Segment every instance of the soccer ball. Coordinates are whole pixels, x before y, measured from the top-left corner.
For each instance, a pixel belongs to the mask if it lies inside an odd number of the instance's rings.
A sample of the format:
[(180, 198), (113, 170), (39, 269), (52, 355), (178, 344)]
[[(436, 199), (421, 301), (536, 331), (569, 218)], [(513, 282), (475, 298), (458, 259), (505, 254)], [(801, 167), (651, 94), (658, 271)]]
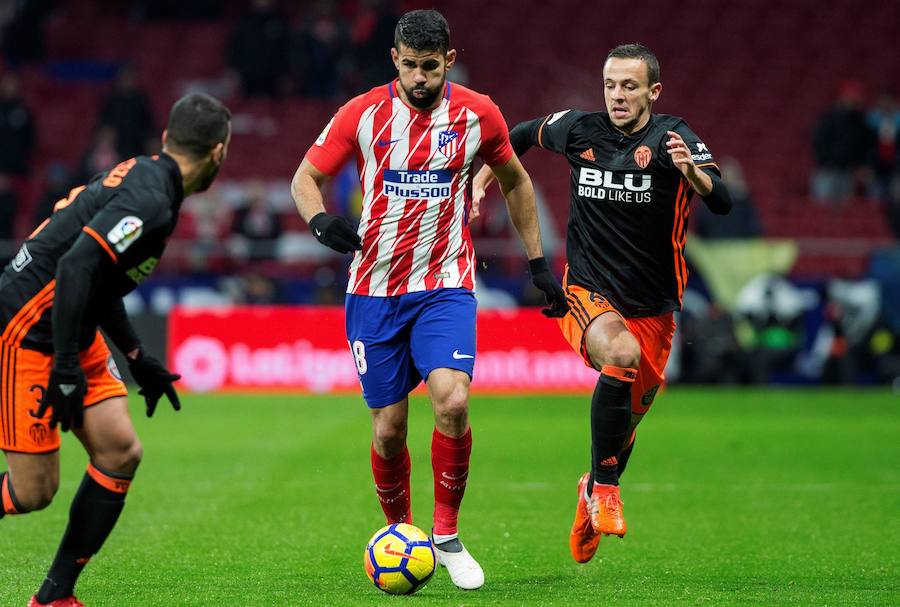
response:
[(364, 568), (369, 579), (378, 589), (391, 594), (411, 594), (424, 587), (434, 574), (436, 562), (436, 557), (432, 543), (427, 534), (415, 526), (403, 522), (386, 526), (375, 533), (366, 546), (364, 557)]

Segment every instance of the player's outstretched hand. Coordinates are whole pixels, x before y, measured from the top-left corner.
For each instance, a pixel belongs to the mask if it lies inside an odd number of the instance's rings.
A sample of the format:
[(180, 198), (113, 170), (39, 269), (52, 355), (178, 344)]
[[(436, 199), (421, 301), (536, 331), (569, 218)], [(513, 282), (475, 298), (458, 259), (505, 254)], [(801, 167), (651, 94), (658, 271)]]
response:
[(482, 187), (473, 184), (471, 204), (468, 216), (468, 220), (471, 221), (480, 217), (480, 207), (482, 201), (486, 195), (486, 190)]
[(137, 356), (134, 360), (129, 360), (129, 369), (135, 381), (140, 387), (139, 394), (144, 397), (146, 404), (146, 411), (148, 418), (153, 416), (159, 400), (163, 395), (167, 396), (174, 410), (179, 411), (181, 407), (179, 398), (174, 388), (173, 383), (182, 377), (178, 374), (171, 373), (163, 364), (153, 357), (144, 355), (140, 349)]
[(313, 217), (309, 223), (310, 229), (319, 242), (340, 253), (346, 253), (362, 249), (362, 240), (345, 217), (336, 215), (332, 215), (322, 212)]
[(541, 310), (542, 314), (549, 318), (559, 318), (564, 316), (570, 310), (563, 290), (551, 271), (545, 257), (539, 257), (529, 261), (529, 269), (531, 274), (533, 285), (543, 292), (549, 307)]
[(472, 195), (471, 206), (469, 212), (468, 220), (471, 221), (480, 217), (480, 207), (482, 202), (486, 195), (486, 191), (494, 176), (489, 166), (484, 165), (474, 177), (472, 183)]
[(84, 410), (83, 405), (84, 397), (87, 392), (87, 382), (82, 369), (76, 358), (75, 362), (66, 362), (55, 360), (50, 375), (46, 389), (37, 412), (38, 417), (43, 417), (48, 408), (52, 409), (50, 427), (54, 428), (59, 424), (62, 431), (67, 431), (71, 428), (80, 428), (83, 424)]
[(669, 138), (666, 143), (667, 147), (667, 151), (676, 167), (688, 178), (696, 169), (691, 153), (687, 145), (679, 134), (674, 131), (666, 131)]

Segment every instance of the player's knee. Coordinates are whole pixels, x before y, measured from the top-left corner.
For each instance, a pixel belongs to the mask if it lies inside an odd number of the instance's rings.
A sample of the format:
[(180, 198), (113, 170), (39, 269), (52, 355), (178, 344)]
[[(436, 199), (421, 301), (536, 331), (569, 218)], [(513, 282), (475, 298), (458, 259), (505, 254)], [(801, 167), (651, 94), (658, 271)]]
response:
[(639, 344), (634, 336), (629, 332), (623, 331), (610, 342), (603, 357), (603, 364), (612, 365), (618, 367), (636, 369), (640, 363), (641, 354)]
[(15, 490), (16, 504), (21, 509), (20, 513), (39, 511), (47, 507), (51, 504), (58, 489), (58, 480), (51, 478), (41, 478), (30, 482), (20, 483), (16, 483)]
[(405, 424), (379, 424), (375, 429), (374, 434), (374, 438), (376, 450), (379, 454), (385, 457), (392, 457), (401, 451), (406, 443), (407, 433), (407, 428)]
[(467, 387), (461, 384), (456, 384), (447, 389), (443, 394), (434, 394), (434, 405), (436, 413), (439, 417), (451, 422), (457, 421), (467, 417), (468, 409), (468, 391)]
[(126, 442), (114, 449), (94, 454), (94, 463), (102, 469), (117, 473), (128, 474), (133, 474), (136, 470), (142, 459), (143, 453), (143, 448), (140, 440), (134, 437), (134, 439)]

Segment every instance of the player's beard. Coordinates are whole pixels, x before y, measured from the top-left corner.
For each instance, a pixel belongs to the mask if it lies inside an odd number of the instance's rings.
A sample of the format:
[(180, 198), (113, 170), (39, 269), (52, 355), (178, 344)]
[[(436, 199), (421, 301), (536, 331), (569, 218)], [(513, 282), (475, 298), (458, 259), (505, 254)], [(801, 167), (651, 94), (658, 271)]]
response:
[[(433, 90), (428, 89), (425, 85), (418, 85), (411, 88), (403, 87), (410, 104), (419, 109), (426, 109), (432, 106), (442, 91), (446, 80), (446, 75), (437, 87)], [(427, 94), (419, 98), (413, 94), (417, 91), (423, 91)]]
[(210, 162), (200, 179), (196, 191), (199, 192), (204, 192), (211, 186), (217, 175), (221, 167), (221, 163)]

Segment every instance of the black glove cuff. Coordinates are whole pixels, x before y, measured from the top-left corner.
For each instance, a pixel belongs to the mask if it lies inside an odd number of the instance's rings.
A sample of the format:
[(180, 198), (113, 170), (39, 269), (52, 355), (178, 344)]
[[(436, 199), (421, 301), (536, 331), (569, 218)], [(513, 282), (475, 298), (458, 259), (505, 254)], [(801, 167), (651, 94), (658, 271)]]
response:
[(143, 347), (139, 344), (129, 352), (137, 350), (137, 355), (132, 359), (126, 352), (126, 360), (129, 366), (130, 367), (137, 363), (141, 362), (145, 357)]
[(549, 272), (550, 270), (549, 265), (545, 257), (538, 257), (529, 261), (529, 270), (532, 277), (542, 272)]
[(322, 223), (327, 220), (328, 216), (327, 212), (321, 212), (311, 218), (308, 224), (310, 229), (317, 238), (322, 235), (324, 231), (321, 227)]

